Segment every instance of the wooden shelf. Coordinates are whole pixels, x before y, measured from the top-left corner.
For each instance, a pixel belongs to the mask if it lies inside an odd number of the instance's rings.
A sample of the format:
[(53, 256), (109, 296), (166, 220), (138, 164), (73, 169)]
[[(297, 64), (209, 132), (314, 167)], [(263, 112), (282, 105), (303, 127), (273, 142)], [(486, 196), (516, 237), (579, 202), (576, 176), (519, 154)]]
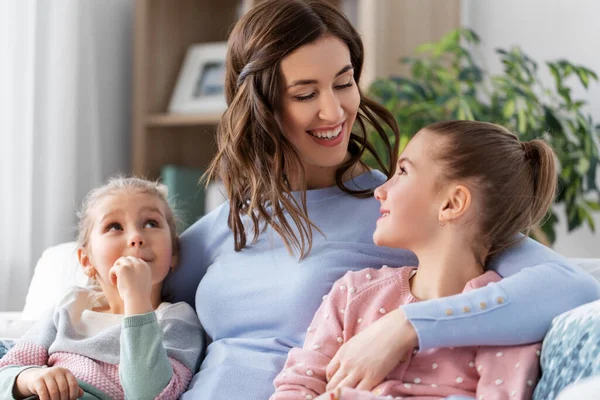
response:
[(166, 113), (162, 114), (152, 114), (147, 117), (146, 124), (149, 127), (166, 127), (189, 126), (217, 125), (219, 122), (223, 113), (205, 114), (191, 114), (187, 115), (179, 114), (171, 114)]

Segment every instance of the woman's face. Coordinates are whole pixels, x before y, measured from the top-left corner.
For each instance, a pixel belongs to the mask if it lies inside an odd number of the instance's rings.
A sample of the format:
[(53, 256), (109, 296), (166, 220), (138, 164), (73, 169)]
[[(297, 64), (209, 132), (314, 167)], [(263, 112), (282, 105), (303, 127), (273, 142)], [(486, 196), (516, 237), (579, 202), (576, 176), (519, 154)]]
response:
[(389, 247), (404, 248), (417, 252), (421, 245), (433, 239), (439, 228), (439, 222), (440, 206), (443, 202), (443, 193), (436, 184), (440, 180), (441, 172), (432, 155), (432, 147), (435, 146), (433, 135), (422, 130), (410, 141), (400, 156), (394, 176), (388, 181), (375, 190), (375, 197), (381, 202), (380, 215), (373, 237), (375, 244)]
[(308, 183), (321, 175), (332, 175), (346, 157), (351, 130), (357, 114), (360, 101), (360, 96), (354, 77), (348, 46), (338, 38), (333, 36), (324, 36), (316, 41), (300, 47), (285, 57), (280, 64), (284, 84), (281, 109), (275, 114), (285, 136), (296, 148), (306, 170)]

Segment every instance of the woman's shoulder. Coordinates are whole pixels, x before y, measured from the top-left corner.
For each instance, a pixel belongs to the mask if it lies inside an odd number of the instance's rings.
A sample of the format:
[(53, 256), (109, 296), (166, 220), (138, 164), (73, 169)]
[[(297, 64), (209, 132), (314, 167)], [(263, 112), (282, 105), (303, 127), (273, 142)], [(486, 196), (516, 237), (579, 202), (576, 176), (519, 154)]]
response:
[(209, 212), (198, 220), (183, 232), (181, 236), (197, 235), (201, 234), (201, 235), (213, 233), (215, 231), (219, 231), (228, 230), (228, 226), (227, 224), (229, 212), (229, 203), (227, 201)]

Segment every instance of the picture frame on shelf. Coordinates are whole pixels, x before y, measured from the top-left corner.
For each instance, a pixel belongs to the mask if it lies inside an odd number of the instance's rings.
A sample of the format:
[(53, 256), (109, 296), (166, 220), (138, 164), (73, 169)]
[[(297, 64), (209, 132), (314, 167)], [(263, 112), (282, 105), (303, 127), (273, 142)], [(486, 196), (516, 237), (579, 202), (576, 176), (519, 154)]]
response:
[(222, 112), (227, 108), (224, 95), (225, 63), (227, 48), (227, 42), (211, 42), (191, 45), (188, 49), (169, 104), (169, 112), (179, 114), (201, 114), (206, 113), (210, 114)]

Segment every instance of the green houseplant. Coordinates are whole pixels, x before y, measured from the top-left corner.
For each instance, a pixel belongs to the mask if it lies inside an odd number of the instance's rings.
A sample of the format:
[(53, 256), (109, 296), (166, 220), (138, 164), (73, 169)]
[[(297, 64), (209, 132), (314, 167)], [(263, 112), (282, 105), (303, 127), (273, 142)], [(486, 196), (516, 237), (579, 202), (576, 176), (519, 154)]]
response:
[[(494, 122), (508, 127), (523, 140), (541, 137), (553, 146), (557, 154), (559, 165), (559, 191), (554, 204), (563, 204), (569, 231), (586, 224), (595, 232), (593, 212), (600, 210), (600, 192), (595, 184), (598, 164), (600, 125), (594, 125), (591, 116), (584, 111), (585, 101), (572, 98), (570, 84), (579, 82), (587, 89), (591, 80), (597, 81), (597, 75), (589, 69), (564, 60), (544, 63), (554, 77), (554, 86), (546, 87), (538, 76), (538, 64), (516, 47), (509, 50), (495, 50), (503, 66), (503, 72), (496, 75), (488, 73), (476, 61), (473, 55), (479, 42), (478, 36), (469, 29), (459, 29), (449, 33), (438, 42), (426, 44), (417, 49), (417, 56), (404, 58), (402, 62), (409, 65), (411, 77), (392, 77), (376, 80), (369, 89), (370, 94), (393, 113), (401, 131), (401, 149), (422, 126), (442, 120), (465, 119)], [(549, 246), (556, 240), (555, 227), (559, 217), (554, 209), (542, 225), (533, 231), (535, 238)]]

